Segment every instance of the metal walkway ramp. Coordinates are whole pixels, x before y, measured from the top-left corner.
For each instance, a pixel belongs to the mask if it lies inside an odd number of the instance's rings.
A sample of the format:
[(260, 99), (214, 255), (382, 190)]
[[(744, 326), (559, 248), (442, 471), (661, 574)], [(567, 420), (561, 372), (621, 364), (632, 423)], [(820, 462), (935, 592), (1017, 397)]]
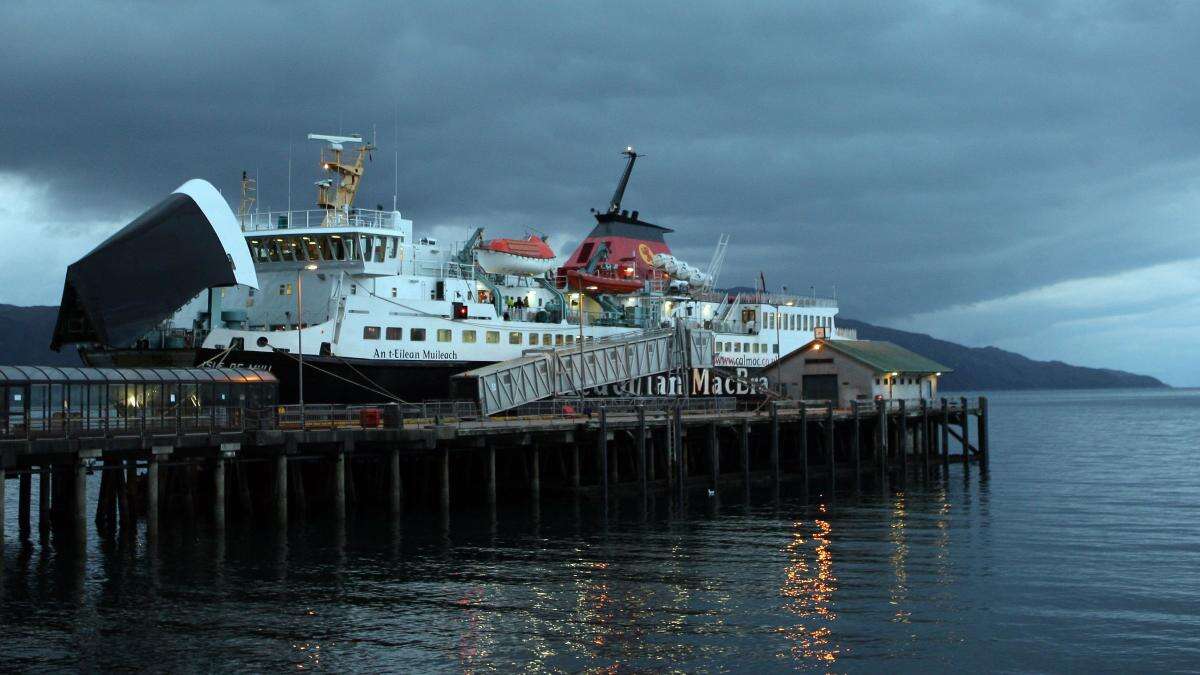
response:
[(644, 377), (695, 367), (712, 367), (715, 337), (711, 331), (681, 325), (676, 328), (657, 331), (641, 331), (605, 339), (587, 340), (569, 347), (525, 351), (521, 357), (493, 364), (456, 375), (458, 391), (470, 390), (477, 397), (482, 414), (491, 415), (528, 403), (546, 398), (571, 394), (591, 388), (625, 382), (632, 382)]

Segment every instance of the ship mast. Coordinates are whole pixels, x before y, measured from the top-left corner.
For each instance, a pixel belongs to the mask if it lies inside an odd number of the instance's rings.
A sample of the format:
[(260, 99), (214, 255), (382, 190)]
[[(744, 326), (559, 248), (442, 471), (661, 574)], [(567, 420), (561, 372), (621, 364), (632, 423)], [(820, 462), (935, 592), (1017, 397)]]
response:
[(238, 213), (239, 221), (244, 223), (246, 217), (255, 203), (257, 195), (257, 182), (255, 178), (250, 178), (247, 172), (243, 170), (241, 181), (241, 198), (238, 209)]
[(356, 148), (357, 154), (352, 163), (343, 163), (343, 143), (363, 143), (361, 135), (342, 136), (315, 134), (309, 134), (308, 139), (328, 142), (327, 148), (322, 150), (322, 168), (332, 176), (316, 183), (318, 190), (317, 205), (328, 211), (322, 224), (328, 226), (347, 223), (349, 212), (363, 174), (365, 160), (376, 146), (368, 143)]
[(628, 146), (621, 154), (628, 157), (627, 165), (610, 202), (608, 213), (614, 214), (619, 212), (622, 199), (630, 177), (635, 161), (639, 155), (635, 152), (632, 146)]

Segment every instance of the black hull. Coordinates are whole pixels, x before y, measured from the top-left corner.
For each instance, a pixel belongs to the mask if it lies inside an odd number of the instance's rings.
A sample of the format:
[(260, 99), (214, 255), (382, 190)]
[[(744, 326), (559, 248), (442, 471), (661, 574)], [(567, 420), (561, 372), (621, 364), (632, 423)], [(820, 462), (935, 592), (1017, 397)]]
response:
[[(452, 361), (385, 361), (323, 357), (306, 355), (304, 361), (304, 403), (360, 404), (389, 402), (390, 398), (381, 391), (409, 402), (416, 402), (454, 398), (451, 386), (452, 375), (486, 365), (490, 362)], [(299, 364), (292, 354), (236, 351), (228, 354), (222, 361), (222, 365), (267, 370), (279, 380), (279, 402), (286, 404), (298, 402)], [(200, 349), (196, 363), (211, 359), (222, 352), (216, 350)]]

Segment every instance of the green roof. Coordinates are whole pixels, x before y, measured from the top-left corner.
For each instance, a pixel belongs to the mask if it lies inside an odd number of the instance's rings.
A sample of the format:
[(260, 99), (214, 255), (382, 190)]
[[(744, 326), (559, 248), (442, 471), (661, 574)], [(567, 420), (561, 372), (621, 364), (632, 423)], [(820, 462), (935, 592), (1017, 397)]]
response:
[[(950, 368), (889, 342), (883, 341), (853, 340), (819, 340), (824, 348), (832, 349), (881, 372), (927, 373), (950, 372)], [(808, 349), (810, 345), (806, 345), (794, 353), (801, 353)]]

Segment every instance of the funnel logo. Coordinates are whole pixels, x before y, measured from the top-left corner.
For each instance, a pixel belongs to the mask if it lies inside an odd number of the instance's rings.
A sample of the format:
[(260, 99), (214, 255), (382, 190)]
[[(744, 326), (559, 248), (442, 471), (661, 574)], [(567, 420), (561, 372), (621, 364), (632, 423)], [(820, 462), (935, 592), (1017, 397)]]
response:
[(652, 264), (653, 253), (647, 244), (642, 243), (638, 245), (638, 253), (641, 259), (648, 265)]

